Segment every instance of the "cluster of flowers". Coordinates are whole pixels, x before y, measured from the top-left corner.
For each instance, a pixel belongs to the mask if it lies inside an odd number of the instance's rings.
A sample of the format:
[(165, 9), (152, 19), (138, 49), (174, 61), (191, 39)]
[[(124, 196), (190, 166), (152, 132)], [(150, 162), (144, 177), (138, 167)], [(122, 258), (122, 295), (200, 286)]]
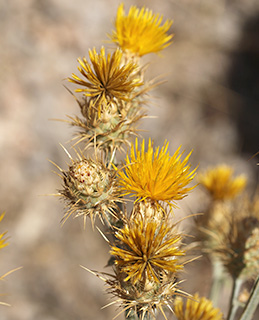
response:
[[(69, 123), (79, 129), (73, 140), (73, 148), (76, 154), (75, 160), (65, 148), (71, 162), (68, 169), (64, 170), (57, 166), (64, 184), (59, 194), (67, 203), (67, 209), (62, 221), (71, 217), (83, 217), (85, 225), (89, 217), (94, 228), (96, 216), (108, 227), (111, 235), (109, 242), (111, 258), (108, 264), (113, 266), (114, 274), (96, 274), (108, 284), (108, 291), (117, 298), (115, 302), (119, 302), (126, 317), (132, 319), (145, 319), (156, 318), (156, 311), (160, 310), (166, 320), (164, 306), (169, 308), (178, 320), (223, 320), (222, 313), (213, 307), (211, 301), (196, 295), (192, 296), (181, 290), (179, 276), (188, 260), (186, 256), (187, 246), (184, 241), (185, 235), (180, 232), (173, 211), (178, 201), (184, 198), (195, 186), (188, 186), (195, 176), (196, 172), (188, 162), (191, 153), (185, 157), (179, 147), (173, 155), (169, 156), (167, 140), (161, 148), (155, 148), (152, 140), (139, 142), (136, 137), (135, 144), (131, 143), (131, 135), (138, 135), (137, 125), (140, 119), (147, 115), (142, 107), (146, 104), (147, 92), (158, 84), (144, 79), (146, 67), (141, 65), (141, 57), (149, 53), (157, 53), (171, 44), (173, 35), (168, 33), (173, 21), (166, 20), (162, 25), (163, 17), (145, 8), (139, 9), (132, 5), (127, 15), (122, 4), (118, 8), (115, 24), (115, 29), (110, 36), (111, 41), (118, 46), (113, 53), (106, 53), (103, 46), (98, 54), (95, 48), (89, 51), (89, 59), (78, 59), (80, 76), (73, 74), (68, 80), (76, 86), (75, 92), (83, 94), (80, 98), (75, 97), (81, 111), (81, 117), (69, 117)], [(212, 233), (212, 227), (222, 227), (223, 210), (231, 210), (222, 200), (238, 193), (244, 185), (243, 177), (232, 181), (227, 168), (221, 168), (225, 181), (218, 179), (219, 173), (212, 172), (200, 177), (200, 181), (211, 193), (215, 200), (206, 214), (198, 220), (201, 241), (220, 256), (228, 257), (222, 260), (227, 269), (240, 268), (235, 273), (248, 273), (229, 258), (236, 255), (233, 248), (229, 249), (226, 244), (226, 239), (235, 244), (244, 243), (240, 238), (239, 225), (244, 227), (244, 221), (236, 223), (235, 234), (229, 234), (234, 219), (229, 219), (229, 224), (216, 245), (213, 237), (205, 236)], [(116, 153), (124, 148), (130, 147), (124, 163), (117, 163)], [(126, 210), (125, 196), (134, 197), (132, 210)], [(246, 225), (250, 227), (250, 235), (255, 234), (252, 228), (255, 217), (244, 218)], [(248, 246), (252, 247), (255, 238), (251, 238)], [(94, 156), (89, 156), (91, 146), (94, 151)], [(187, 304), (183, 304), (183, 297), (188, 299)], [(83, 152), (77, 147), (83, 143)], [(254, 255), (249, 249), (249, 255)]]
[[(259, 272), (259, 200), (256, 193), (252, 198), (245, 189), (248, 180), (244, 174), (233, 178), (233, 168), (224, 164), (207, 170), (206, 172), (199, 174), (198, 179), (200, 183), (210, 195), (210, 201), (204, 215), (199, 217), (197, 220), (199, 235), (204, 251), (208, 253), (214, 267), (214, 283), (223, 282), (225, 275), (221, 273), (226, 270), (233, 280), (233, 293), (234, 299), (229, 311), (229, 319), (232, 312), (233, 318), (238, 307), (243, 305), (237, 298), (240, 294), (241, 286), (247, 281), (257, 279)], [(223, 290), (217, 285), (217, 290), (212, 290), (212, 296), (218, 297), (218, 290)], [(249, 298), (247, 294), (245, 300)]]
[(258, 248), (259, 240), (259, 201), (256, 196), (251, 199), (244, 190), (247, 183), (247, 178), (243, 175), (233, 178), (233, 168), (225, 165), (220, 165), (199, 175), (199, 181), (211, 195), (211, 200), (204, 215), (200, 217), (197, 221), (200, 232), (201, 239), (205, 248), (214, 257), (222, 262), (228, 272), (234, 279), (238, 278), (247, 279), (256, 277), (259, 272), (259, 252)]

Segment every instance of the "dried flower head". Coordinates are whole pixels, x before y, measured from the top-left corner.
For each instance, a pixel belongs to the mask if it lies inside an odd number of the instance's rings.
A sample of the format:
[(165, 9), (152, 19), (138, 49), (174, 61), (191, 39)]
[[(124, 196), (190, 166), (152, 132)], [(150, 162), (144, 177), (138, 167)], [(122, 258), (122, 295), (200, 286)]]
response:
[(93, 225), (97, 215), (103, 223), (103, 217), (108, 223), (112, 217), (117, 218), (115, 211), (117, 210), (116, 202), (121, 201), (119, 198), (115, 175), (114, 171), (108, 168), (99, 160), (94, 160), (90, 158), (86, 158), (78, 153), (77, 154), (78, 159), (74, 160), (66, 150), (72, 162), (72, 163), (69, 167), (68, 171), (64, 171), (56, 165), (56, 166), (62, 173), (63, 183), (64, 181), (63, 188), (59, 194), (68, 202), (68, 209), (63, 218), (65, 222), (72, 214), (75, 217), (84, 216), (84, 223), (89, 215)]
[(177, 319), (178, 320), (223, 320), (223, 315), (219, 309), (213, 307), (212, 302), (204, 297), (199, 298), (201, 297), (196, 293), (193, 297), (193, 298), (187, 300), (186, 304), (184, 307), (183, 299), (180, 297), (176, 297), (174, 304), (174, 312)]
[(162, 26), (163, 15), (155, 14), (150, 10), (143, 7), (139, 9), (135, 6), (130, 7), (128, 15), (125, 15), (124, 4), (122, 3), (118, 9), (115, 24), (116, 31), (115, 29), (110, 37), (124, 52), (128, 51), (140, 57), (149, 53), (156, 53), (162, 50), (171, 44), (173, 35), (166, 34), (172, 25), (172, 20), (166, 20)]
[(115, 256), (115, 264), (119, 269), (119, 270), (127, 275), (125, 281), (131, 280), (132, 284), (136, 284), (138, 281), (145, 282), (145, 279), (159, 282), (163, 274), (171, 272), (173, 273), (182, 269), (183, 269), (183, 265), (179, 258), (185, 255), (185, 251), (180, 248), (182, 236), (175, 230), (174, 226), (170, 225), (167, 220), (158, 221), (154, 219), (147, 220), (141, 214), (133, 216), (122, 228), (116, 231), (115, 236), (118, 240), (117, 244), (111, 244), (111, 249), (110, 253)]
[(224, 200), (231, 199), (235, 198), (238, 194), (242, 192), (246, 185), (247, 180), (245, 176), (241, 175), (233, 179), (233, 168), (226, 165), (220, 165), (216, 167), (208, 170), (204, 173), (199, 175), (198, 178), (199, 182), (206, 188), (211, 195), (214, 200)]
[(74, 91), (79, 92), (83, 92), (86, 97), (90, 97), (90, 109), (93, 107), (99, 110), (99, 114), (104, 107), (104, 110), (109, 102), (116, 100), (129, 100), (131, 92), (138, 86), (142, 84), (135, 76), (137, 65), (131, 62), (121, 65), (122, 55), (122, 51), (118, 49), (112, 54), (105, 55), (105, 49), (102, 47), (99, 55), (94, 47), (94, 49), (89, 51), (89, 55), (92, 65), (87, 61), (85, 57), (82, 59), (77, 59), (80, 65), (78, 69), (85, 79), (81, 79), (76, 75), (72, 73), (72, 78), (68, 78), (69, 81), (84, 87)]
[(171, 201), (179, 200), (185, 197), (194, 187), (185, 187), (192, 180), (195, 175), (195, 169), (191, 172), (188, 162), (191, 153), (188, 154), (186, 158), (181, 161), (183, 153), (180, 153), (180, 146), (171, 158), (168, 152), (168, 142), (165, 142), (160, 151), (158, 147), (154, 152), (153, 143), (149, 140), (148, 148), (145, 152), (145, 141), (143, 140), (140, 151), (138, 148), (138, 142), (136, 138), (135, 147), (132, 144), (130, 155), (127, 155), (126, 160), (125, 172), (121, 171), (118, 171), (119, 179), (119, 184), (125, 192), (125, 195), (130, 194), (137, 197), (137, 200), (144, 200), (148, 198), (158, 203), (158, 201), (163, 201), (172, 206)]
[(211, 251), (220, 259), (227, 270), (234, 278), (240, 277), (246, 279), (252, 278), (258, 275), (259, 271), (259, 213), (258, 200), (249, 201), (248, 197), (243, 197), (237, 204), (233, 204), (232, 209), (229, 216), (224, 218), (229, 227), (222, 230), (219, 228), (215, 231), (214, 246)]

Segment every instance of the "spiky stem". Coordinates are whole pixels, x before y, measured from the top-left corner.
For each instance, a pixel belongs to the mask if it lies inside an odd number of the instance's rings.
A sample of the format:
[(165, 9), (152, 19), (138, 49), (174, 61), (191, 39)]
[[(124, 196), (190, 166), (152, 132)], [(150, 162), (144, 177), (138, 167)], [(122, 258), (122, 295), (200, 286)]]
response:
[(255, 283), (249, 299), (248, 301), (241, 317), (240, 320), (252, 320), (254, 313), (259, 304), (259, 275)]

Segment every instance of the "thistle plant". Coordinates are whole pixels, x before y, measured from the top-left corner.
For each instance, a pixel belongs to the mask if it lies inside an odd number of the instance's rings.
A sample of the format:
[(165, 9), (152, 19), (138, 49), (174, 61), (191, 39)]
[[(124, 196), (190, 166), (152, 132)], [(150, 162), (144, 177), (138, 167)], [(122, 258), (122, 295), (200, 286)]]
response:
[[(171, 44), (173, 36), (170, 32), (172, 21), (167, 19), (163, 24), (163, 17), (144, 7), (140, 8), (132, 6), (126, 15), (123, 2), (118, 9), (113, 31), (109, 35), (110, 41), (117, 47), (110, 53), (103, 46), (99, 52), (94, 48), (89, 50), (89, 58), (78, 58), (80, 75), (73, 74), (67, 80), (76, 87), (73, 94), (80, 109), (81, 117), (69, 116), (68, 122), (78, 130), (72, 140), (73, 153), (64, 148), (70, 160), (68, 168), (63, 169), (56, 165), (63, 183), (58, 194), (66, 203), (66, 212), (62, 220), (64, 223), (70, 217), (83, 219), (84, 226), (88, 229), (88, 219), (94, 228), (97, 217), (103, 224), (103, 229), (99, 230), (104, 239), (109, 245), (110, 258), (108, 264), (113, 270), (106, 273), (88, 270), (105, 282), (108, 291), (115, 299), (113, 303), (118, 304), (127, 319), (156, 319), (159, 311), (167, 320), (167, 310), (171, 311), (176, 320), (222, 320), (223, 316), (221, 311), (213, 306), (211, 300), (184, 291), (181, 287), (182, 275), (187, 263), (196, 259), (188, 257), (190, 247), (187, 243), (187, 235), (181, 231), (175, 209), (183, 198), (196, 187), (194, 180), (197, 168), (193, 168), (189, 162), (191, 153), (185, 155), (180, 145), (171, 156), (169, 152), (169, 144), (166, 139), (163, 146), (155, 148), (154, 141), (140, 138), (138, 126), (147, 113), (144, 106), (148, 100), (147, 93), (158, 84), (147, 80), (141, 60), (142, 56), (152, 53), (158, 53)], [(246, 186), (246, 178), (242, 176), (234, 178), (232, 168), (221, 166), (202, 175), (198, 175), (198, 182), (203, 185), (211, 196), (211, 207), (197, 221), (201, 246), (212, 257), (216, 257), (235, 280), (241, 276), (250, 278), (258, 275), (258, 223), (257, 206), (242, 202), (241, 214), (236, 214), (232, 201)], [(124, 161), (118, 161), (118, 153), (127, 150)], [(233, 319), (232, 306), (228, 318)]]

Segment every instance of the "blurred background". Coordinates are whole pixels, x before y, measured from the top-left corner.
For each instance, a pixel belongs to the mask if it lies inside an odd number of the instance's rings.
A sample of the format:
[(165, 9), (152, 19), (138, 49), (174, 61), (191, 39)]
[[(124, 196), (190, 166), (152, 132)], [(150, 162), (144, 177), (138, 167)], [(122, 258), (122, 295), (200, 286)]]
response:
[[(7, 211), (0, 232), (8, 230), (10, 246), (1, 250), (0, 274), (21, 266), (21, 270), (15, 272), (0, 283), (1, 301), (10, 303), (11, 307), (1, 306), (1, 320), (65, 320), (112, 319), (118, 312), (115, 307), (100, 309), (111, 301), (105, 290), (101, 280), (82, 269), (80, 265), (99, 271), (107, 271), (108, 247), (98, 232), (88, 224), (85, 230), (81, 219), (69, 220), (62, 228), (60, 222), (64, 212), (63, 204), (56, 197), (48, 196), (60, 188), (60, 179), (51, 171), (55, 169), (48, 159), (65, 168), (68, 158), (58, 143), (65, 144), (73, 136), (73, 129), (67, 124), (50, 119), (66, 119), (66, 115), (79, 115), (78, 105), (63, 85), (70, 86), (65, 78), (77, 71), (77, 57), (88, 56), (88, 49), (95, 47), (99, 50), (106, 40), (113, 27), (119, 0), (22, 0), (0, 0), (0, 59), (1, 65), (0, 84), (0, 212)], [(161, 57), (151, 54), (145, 59), (152, 62), (147, 74), (150, 79), (162, 74), (167, 81), (151, 93), (148, 114), (158, 118), (143, 120), (141, 127), (147, 131), (142, 136), (154, 138), (155, 145), (162, 145), (165, 139), (169, 139), (171, 154), (181, 145), (187, 152), (194, 150), (190, 161), (194, 167), (199, 164), (199, 170), (221, 163), (232, 165), (237, 173), (248, 174), (250, 190), (254, 190), (258, 184), (258, 156), (252, 157), (259, 149), (259, 110), (258, 106), (259, 84), (259, 2), (255, 0), (186, 0), (138, 1), (124, 1), (127, 13), (130, 5), (145, 6), (174, 20), (171, 30), (175, 35), (173, 44), (162, 52)], [(210, 267), (206, 259), (193, 263), (186, 275), (185, 287), (191, 294), (197, 290), (206, 295), (210, 284)], [(197, 187), (188, 197), (181, 201), (180, 214), (186, 215), (202, 211), (204, 194)], [(222, 298), (221, 305), (223, 312), (227, 307), (227, 300)]]

